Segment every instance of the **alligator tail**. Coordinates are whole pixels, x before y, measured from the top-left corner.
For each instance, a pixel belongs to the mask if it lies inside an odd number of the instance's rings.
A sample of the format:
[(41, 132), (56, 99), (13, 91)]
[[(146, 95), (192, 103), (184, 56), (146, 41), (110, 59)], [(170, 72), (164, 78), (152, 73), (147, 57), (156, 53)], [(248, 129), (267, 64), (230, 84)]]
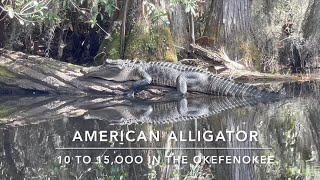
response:
[(247, 97), (266, 98), (277, 98), (281, 97), (280, 93), (266, 90), (267, 89), (261, 89), (255, 86), (238, 82), (236, 82), (233, 80), (227, 79), (217, 76), (211, 76), (209, 79), (209, 88), (208, 93), (221, 96)]

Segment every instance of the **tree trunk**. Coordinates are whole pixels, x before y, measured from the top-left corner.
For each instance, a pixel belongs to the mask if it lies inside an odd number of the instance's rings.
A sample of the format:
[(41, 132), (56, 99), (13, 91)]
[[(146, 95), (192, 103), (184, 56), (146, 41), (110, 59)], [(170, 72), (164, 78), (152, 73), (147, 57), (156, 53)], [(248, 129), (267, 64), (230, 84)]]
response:
[(304, 26), (303, 28), (304, 38), (308, 39), (309, 38), (319, 38), (320, 34), (319, 32), (320, 24), (320, 2), (318, 1), (313, 1), (313, 2), (309, 7), (309, 13), (306, 17)]
[[(0, 10), (1, 14), (0, 12), (0, 33), (1, 31), (0, 36), (0, 48), (4, 47), (6, 39), (5, 36), (5, 25), (7, 13), (2, 10)], [(3, 3), (0, 2), (0, 6), (3, 7)]]
[(208, 19), (207, 24), (205, 30), (205, 34), (222, 43), (229, 43), (231, 39), (229, 38), (237, 38), (237, 36), (248, 33), (250, 28), (250, 24), (251, 2), (250, 0), (228, 0), (224, 1), (220, 0), (212, 1), (212, 3), (209, 11), (209, 15), (210, 19)]
[(320, 36), (319, 30), (320, 26), (320, 2), (318, 1), (313, 1), (313, 2), (310, 6), (309, 4), (308, 12), (309, 12), (304, 22), (303, 31), (303, 35), (306, 40), (305, 49), (303, 60), (304, 60), (308, 63), (310, 67), (320, 67), (320, 58), (318, 58), (320, 50), (319, 46)]
[(228, 55), (235, 60), (239, 59), (243, 59), (243, 63), (248, 67), (252, 67), (254, 57), (251, 56), (251, 52), (252, 46), (255, 46), (253, 42), (250, 34), (251, 24), (251, 0), (215, 0), (217, 1), (212, 1), (208, 16), (204, 34), (208, 36), (213, 39), (216, 47), (224, 46)]
[(188, 47), (190, 43), (190, 35), (188, 30), (189, 28), (188, 20), (188, 16), (183, 5), (179, 4), (178, 4), (174, 6), (172, 11), (170, 11), (170, 16), (169, 16), (172, 34), (172, 35), (174, 38), (174, 42), (177, 49), (178, 54), (180, 54), (182, 56), (186, 56), (185, 54)]

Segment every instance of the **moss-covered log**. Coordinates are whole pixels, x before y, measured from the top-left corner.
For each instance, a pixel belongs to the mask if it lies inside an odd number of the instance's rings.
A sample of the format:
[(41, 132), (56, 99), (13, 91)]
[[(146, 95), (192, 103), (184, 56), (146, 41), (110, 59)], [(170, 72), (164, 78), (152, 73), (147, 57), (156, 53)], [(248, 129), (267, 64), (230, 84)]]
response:
[[(128, 92), (133, 82), (118, 83), (94, 78), (83, 77), (83, 74), (79, 71), (84, 67), (55, 60), (50, 58), (46, 58), (32, 55), (28, 55), (20, 52), (9, 51), (4, 49), (0, 49), (0, 93), (5, 94), (27, 94), (44, 94), (62, 94), (85, 95), (95, 94), (112, 95), (123, 95)], [(157, 95), (163, 95), (172, 91), (172, 88), (155, 88), (151, 86), (144, 91), (140, 93), (143, 97), (149, 97)]]

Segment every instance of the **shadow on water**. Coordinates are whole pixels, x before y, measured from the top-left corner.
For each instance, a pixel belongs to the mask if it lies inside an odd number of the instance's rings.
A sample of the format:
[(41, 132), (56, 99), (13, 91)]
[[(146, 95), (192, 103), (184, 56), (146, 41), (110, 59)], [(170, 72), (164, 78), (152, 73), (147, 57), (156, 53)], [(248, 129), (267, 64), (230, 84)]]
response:
[[(320, 179), (319, 156), (320, 142), (320, 87), (318, 83), (294, 83), (282, 84), (281, 92), (294, 98), (271, 100), (250, 98), (202, 97), (184, 99), (147, 101), (143, 100), (130, 100), (119, 97), (87, 97), (47, 96), (1, 97), (0, 106), (0, 166), (1, 170), (0, 179), (132, 179), (244, 179)], [(212, 162), (210, 158), (222, 156), (241, 157), (274, 156), (274, 162), (269, 164), (259, 163), (237, 163), (227, 164), (225, 160), (218, 164)], [(243, 132), (258, 132), (258, 141), (238, 141), (244, 136), (227, 135), (226, 131)], [(85, 141), (84, 136), (73, 141), (77, 131), (82, 135), (87, 131), (91, 135), (97, 132), (97, 136), (92, 136), (93, 139)], [(143, 163), (120, 163), (122, 157), (136, 157), (138, 162), (142, 157)], [(108, 132), (129, 135), (123, 140), (118, 135), (113, 140)], [(174, 132), (180, 141), (168, 140)], [(159, 141), (155, 140), (150, 132), (159, 133)], [(215, 141), (221, 130), (225, 139)], [(199, 163), (193, 163), (202, 157), (207, 159)], [(154, 163), (149, 162), (149, 157), (156, 157)], [(136, 140), (143, 137), (141, 132), (145, 133), (146, 140)], [(108, 136), (98, 136), (100, 132), (105, 132)], [(193, 140), (195, 134), (202, 138)], [(204, 132), (210, 132), (204, 140)], [(172, 154), (177, 160), (172, 163)], [(60, 148), (75, 148), (73, 149), (58, 149)]]

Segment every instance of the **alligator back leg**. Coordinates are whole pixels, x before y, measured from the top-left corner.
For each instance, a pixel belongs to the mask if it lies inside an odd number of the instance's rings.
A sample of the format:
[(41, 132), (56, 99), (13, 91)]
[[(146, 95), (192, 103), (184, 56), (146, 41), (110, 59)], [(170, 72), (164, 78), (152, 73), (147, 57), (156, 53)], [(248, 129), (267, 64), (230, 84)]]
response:
[(177, 87), (178, 93), (184, 95), (187, 91), (188, 86), (194, 88), (200, 86), (201, 84), (205, 84), (205, 83), (207, 80), (207, 76), (204, 75), (204, 74), (196, 72), (190, 72), (186, 73), (183, 73), (179, 75), (176, 81), (176, 85)]
[(187, 80), (185, 76), (186, 75), (180, 74), (182, 75), (179, 75), (176, 81), (176, 86), (179, 94), (181, 95), (185, 95), (187, 91)]

